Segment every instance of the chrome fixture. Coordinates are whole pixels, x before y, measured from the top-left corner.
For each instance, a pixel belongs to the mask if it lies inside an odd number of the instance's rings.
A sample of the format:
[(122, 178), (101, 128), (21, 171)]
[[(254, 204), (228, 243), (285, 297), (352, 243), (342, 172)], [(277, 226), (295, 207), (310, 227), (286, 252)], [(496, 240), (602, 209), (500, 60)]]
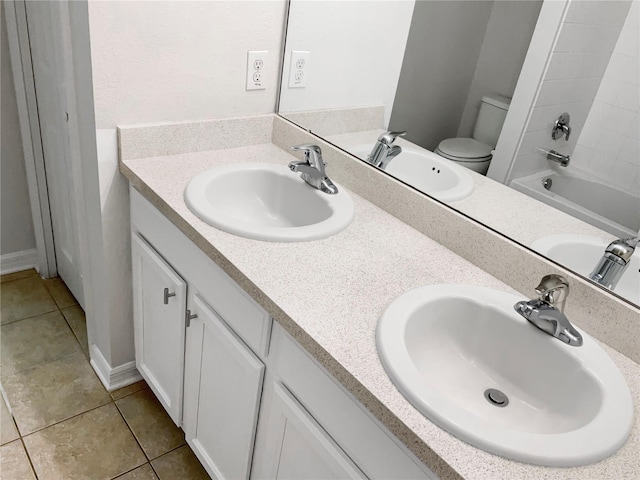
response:
[(513, 307), (517, 312), (539, 329), (571, 346), (581, 346), (583, 342), (582, 336), (573, 326), (564, 314), (564, 307), (569, 291), (569, 286), (567, 280), (561, 276), (553, 274), (544, 276), (535, 290), (539, 297), (528, 301), (517, 302)]
[(568, 142), (571, 132), (571, 127), (569, 126), (570, 118), (569, 113), (565, 112), (558, 117), (558, 118), (554, 123), (552, 130), (551, 136), (553, 140), (557, 140), (563, 137), (563, 135)]
[(620, 278), (626, 269), (633, 254), (640, 241), (640, 237), (629, 237), (615, 240), (608, 245), (604, 254), (593, 271), (589, 276), (590, 279), (610, 289), (614, 289)]
[(305, 157), (304, 161), (291, 161), (288, 166), (292, 172), (301, 172), (301, 178), (307, 183), (313, 187), (325, 193), (333, 195), (338, 193), (338, 189), (330, 179), (326, 176), (325, 169), (325, 163), (322, 158), (321, 150), (319, 146), (311, 144), (292, 145), (291, 149), (295, 151), (304, 151)]
[(378, 139), (367, 159), (368, 162), (381, 169), (384, 170), (390, 161), (395, 157), (400, 154), (402, 150), (400, 146), (393, 144), (397, 137), (406, 135), (407, 131), (397, 132), (389, 132), (387, 131), (378, 137)]
[(546, 159), (560, 164), (561, 167), (567, 167), (570, 162), (570, 155), (563, 155), (558, 152), (554, 150), (549, 150), (549, 151), (542, 149), (538, 149), (542, 152), (546, 154)]
[(552, 186), (553, 182), (553, 180), (549, 177), (547, 177), (543, 179), (541, 183), (546, 190), (550, 190)]

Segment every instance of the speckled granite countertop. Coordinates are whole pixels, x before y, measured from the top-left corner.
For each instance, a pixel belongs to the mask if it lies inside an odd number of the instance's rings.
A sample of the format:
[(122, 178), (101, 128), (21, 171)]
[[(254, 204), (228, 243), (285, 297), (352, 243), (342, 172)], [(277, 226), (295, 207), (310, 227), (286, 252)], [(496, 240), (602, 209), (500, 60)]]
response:
[[(474, 191), (466, 198), (450, 203), (453, 208), (500, 232), (523, 245), (531, 245), (533, 241), (550, 235), (561, 234), (573, 234), (595, 236), (607, 241), (613, 241), (616, 237), (575, 217), (539, 201), (483, 175), (469, 170), (468, 173), (473, 177)], [(363, 144), (374, 145), (378, 137), (385, 130), (378, 129), (358, 132), (338, 134), (326, 137), (327, 140), (347, 150), (354, 146)], [(421, 147), (402, 138), (397, 138), (396, 144), (418, 150), (426, 150)], [(512, 222), (515, 217), (529, 219), (544, 218), (543, 222), (537, 222), (534, 229), (528, 222)]]
[[(294, 158), (271, 143), (252, 146), (122, 161), (120, 170), (139, 191), (246, 290), (295, 338), (412, 451), (443, 479), (601, 479), (635, 479), (640, 477), (640, 427), (637, 417), (628, 443), (612, 457), (594, 465), (567, 469), (539, 467), (512, 461), (484, 452), (461, 441), (433, 424), (411, 406), (392, 384), (379, 361), (375, 345), (375, 330), (378, 318), (386, 306), (399, 295), (418, 286), (437, 283), (461, 283), (481, 285), (512, 292), (511, 288), (422, 234), (352, 192), (356, 218), (346, 230), (327, 239), (304, 243), (270, 243), (238, 237), (218, 230), (202, 222), (188, 209), (183, 200), (183, 189), (194, 175), (211, 167), (240, 162), (270, 162), (285, 165)], [(633, 395), (637, 413), (640, 403), (640, 367), (608, 346), (602, 345), (626, 378)]]

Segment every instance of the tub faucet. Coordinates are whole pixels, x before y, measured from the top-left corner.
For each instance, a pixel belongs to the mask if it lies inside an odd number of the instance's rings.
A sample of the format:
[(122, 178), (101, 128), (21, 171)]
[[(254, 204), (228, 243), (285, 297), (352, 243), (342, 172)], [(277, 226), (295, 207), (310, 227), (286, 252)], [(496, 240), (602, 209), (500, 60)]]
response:
[(387, 131), (379, 136), (377, 141), (367, 159), (368, 162), (381, 169), (384, 170), (390, 161), (395, 157), (400, 154), (402, 150), (400, 146), (393, 144), (397, 137), (406, 135), (407, 131), (397, 132), (391, 132)]
[(319, 146), (311, 144), (301, 144), (290, 147), (295, 151), (304, 151), (305, 157), (304, 161), (291, 161), (288, 166), (292, 172), (301, 172), (301, 178), (307, 183), (313, 187), (327, 194), (333, 195), (338, 193), (338, 189), (332, 181), (326, 176), (325, 169), (325, 163), (323, 160), (321, 150)]
[(640, 241), (640, 237), (629, 237), (615, 240), (608, 245), (604, 254), (592, 272), (589, 276), (590, 279), (604, 286), (609, 289), (614, 289), (619, 280), (627, 267), (634, 252)]
[(539, 297), (528, 301), (521, 301), (514, 304), (514, 309), (522, 316), (539, 329), (571, 346), (581, 346), (583, 342), (582, 336), (573, 326), (564, 314), (564, 307), (569, 291), (569, 286), (567, 280), (561, 276), (553, 274), (544, 276), (535, 290)]

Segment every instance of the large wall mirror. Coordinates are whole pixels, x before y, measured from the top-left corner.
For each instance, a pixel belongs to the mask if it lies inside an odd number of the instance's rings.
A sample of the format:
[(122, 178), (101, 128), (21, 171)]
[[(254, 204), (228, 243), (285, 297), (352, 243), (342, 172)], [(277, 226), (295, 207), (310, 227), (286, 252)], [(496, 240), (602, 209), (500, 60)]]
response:
[[(608, 245), (619, 238), (637, 238), (640, 230), (639, 84), (640, 14), (638, 0), (374, 0), (368, 1), (290, 0), (279, 109), (280, 115), (428, 195), (587, 278), (594, 275)], [(611, 289), (622, 298), (640, 307), (640, 244)]]

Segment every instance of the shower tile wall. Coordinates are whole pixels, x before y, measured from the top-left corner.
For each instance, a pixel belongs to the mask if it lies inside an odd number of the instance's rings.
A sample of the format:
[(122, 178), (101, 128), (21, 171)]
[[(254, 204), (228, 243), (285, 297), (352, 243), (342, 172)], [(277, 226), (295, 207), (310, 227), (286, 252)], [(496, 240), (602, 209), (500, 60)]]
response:
[(572, 162), (576, 167), (589, 172), (596, 178), (600, 178), (622, 190), (638, 195), (640, 191), (640, 128), (639, 124), (640, 108), (640, 2), (635, 1), (631, 7), (583, 130), (577, 142)]
[[(573, 0), (570, 4), (553, 51), (544, 79), (511, 174), (511, 179), (518, 178), (548, 169), (551, 165), (537, 148), (554, 149), (564, 154), (572, 154), (588, 116), (624, 24), (632, 2), (603, 0), (597, 1)], [(565, 111), (570, 113), (573, 133), (569, 141), (561, 140), (555, 141), (550, 138), (551, 129), (556, 118)]]

